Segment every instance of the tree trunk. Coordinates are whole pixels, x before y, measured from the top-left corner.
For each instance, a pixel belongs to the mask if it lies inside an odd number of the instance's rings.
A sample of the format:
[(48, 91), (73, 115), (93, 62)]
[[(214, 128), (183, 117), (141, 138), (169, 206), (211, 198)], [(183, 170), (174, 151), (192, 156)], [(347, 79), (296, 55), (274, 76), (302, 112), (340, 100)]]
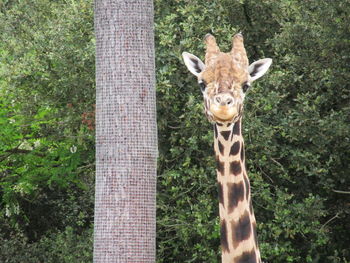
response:
[(156, 188), (156, 169), (157, 143), (154, 54), (153, 13), (153, 0), (137, 0), (133, 1), (111, 0), (95, 0), (96, 63), (96, 182), (95, 205), (94, 246), (94, 263), (122, 262), (155, 262)]

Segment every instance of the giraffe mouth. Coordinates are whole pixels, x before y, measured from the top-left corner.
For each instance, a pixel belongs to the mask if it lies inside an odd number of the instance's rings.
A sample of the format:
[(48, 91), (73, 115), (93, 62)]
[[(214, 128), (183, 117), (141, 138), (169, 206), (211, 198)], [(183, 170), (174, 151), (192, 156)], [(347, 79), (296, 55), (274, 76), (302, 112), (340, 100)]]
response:
[(238, 111), (236, 107), (221, 106), (219, 105), (212, 104), (210, 107), (210, 111), (214, 116), (217, 119), (221, 121), (227, 121), (232, 120), (237, 114), (238, 116)]

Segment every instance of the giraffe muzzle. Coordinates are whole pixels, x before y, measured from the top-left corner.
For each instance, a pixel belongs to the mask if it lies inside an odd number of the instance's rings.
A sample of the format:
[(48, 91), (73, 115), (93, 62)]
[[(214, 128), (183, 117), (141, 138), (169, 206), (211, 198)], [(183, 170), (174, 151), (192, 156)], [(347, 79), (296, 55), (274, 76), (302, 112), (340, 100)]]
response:
[(226, 105), (225, 106), (214, 104), (213, 103), (210, 107), (210, 111), (214, 116), (215, 117), (223, 121), (227, 121), (233, 119), (238, 113), (237, 107), (233, 106), (230, 107)]
[(237, 105), (235, 105), (235, 101), (229, 93), (220, 93), (222, 94), (218, 94), (214, 97), (210, 107), (210, 112), (217, 118), (224, 121), (230, 120), (232, 119), (238, 114)]

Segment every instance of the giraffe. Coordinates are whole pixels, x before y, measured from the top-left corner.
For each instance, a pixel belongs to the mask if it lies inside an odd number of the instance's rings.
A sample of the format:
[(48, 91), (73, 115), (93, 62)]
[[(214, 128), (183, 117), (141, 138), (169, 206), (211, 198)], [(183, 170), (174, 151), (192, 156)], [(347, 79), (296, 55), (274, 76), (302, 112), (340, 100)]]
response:
[(203, 94), (205, 113), (210, 122), (214, 123), (214, 148), (216, 163), (219, 203), (221, 251), (222, 263), (261, 263), (260, 251), (258, 245), (256, 233), (256, 222), (252, 205), (249, 179), (246, 171), (244, 145), (241, 124), (245, 94), (250, 87), (251, 83), (266, 73), (272, 62), (270, 58), (261, 59), (249, 65), (243, 41), (243, 37), (240, 32), (232, 37), (232, 48), (230, 52), (226, 53), (221, 52), (214, 37), (210, 34), (206, 35), (204, 39), (206, 46), (205, 63), (192, 54), (186, 52), (182, 53), (185, 64), (190, 72), (196, 76), (200, 87)]

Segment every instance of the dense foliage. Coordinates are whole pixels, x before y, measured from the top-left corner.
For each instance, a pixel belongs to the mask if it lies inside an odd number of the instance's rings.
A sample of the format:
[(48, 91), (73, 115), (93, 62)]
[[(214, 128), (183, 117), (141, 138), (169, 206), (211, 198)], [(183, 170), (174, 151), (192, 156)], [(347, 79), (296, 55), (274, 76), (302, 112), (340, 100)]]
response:
[(90, 1), (54, 1), (38, 0), (36, 1), (1, 1), (0, 6), (0, 62), (0, 183), (1, 187), (0, 220), (0, 262), (84, 262), (91, 261), (91, 227), (93, 214), (94, 150), (93, 114), (94, 108), (94, 60), (93, 9)]
[[(246, 99), (243, 129), (245, 138), (248, 173), (251, 180), (255, 212), (258, 223), (258, 237), (264, 262), (350, 262), (350, 194), (349, 164), (350, 160), (350, 90), (348, 85), (350, 60), (350, 1), (230, 0), (199, 1), (195, 0), (155, 0), (155, 15), (158, 125), (159, 131), (159, 159), (157, 213), (157, 262), (219, 262), (219, 235), (216, 178), (212, 146), (212, 128), (203, 114), (201, 94), (194, 78), (183, 65), (180, 53), (187, 51), (204, 58), (203, 36), (209, 32), (216, 36), (222, 50), (229, 50), (232, 34), (243, 31), (250, 61), (265, 57), (273, 57), (273, 65), (268, 74), (252, 86)], [(92, 262), (92, 243), (94, 152), (94, 56), (93, 13), (92, 0), (20, 0), (5, 0), (0, 3), (0, 138), (0, 262)]]

